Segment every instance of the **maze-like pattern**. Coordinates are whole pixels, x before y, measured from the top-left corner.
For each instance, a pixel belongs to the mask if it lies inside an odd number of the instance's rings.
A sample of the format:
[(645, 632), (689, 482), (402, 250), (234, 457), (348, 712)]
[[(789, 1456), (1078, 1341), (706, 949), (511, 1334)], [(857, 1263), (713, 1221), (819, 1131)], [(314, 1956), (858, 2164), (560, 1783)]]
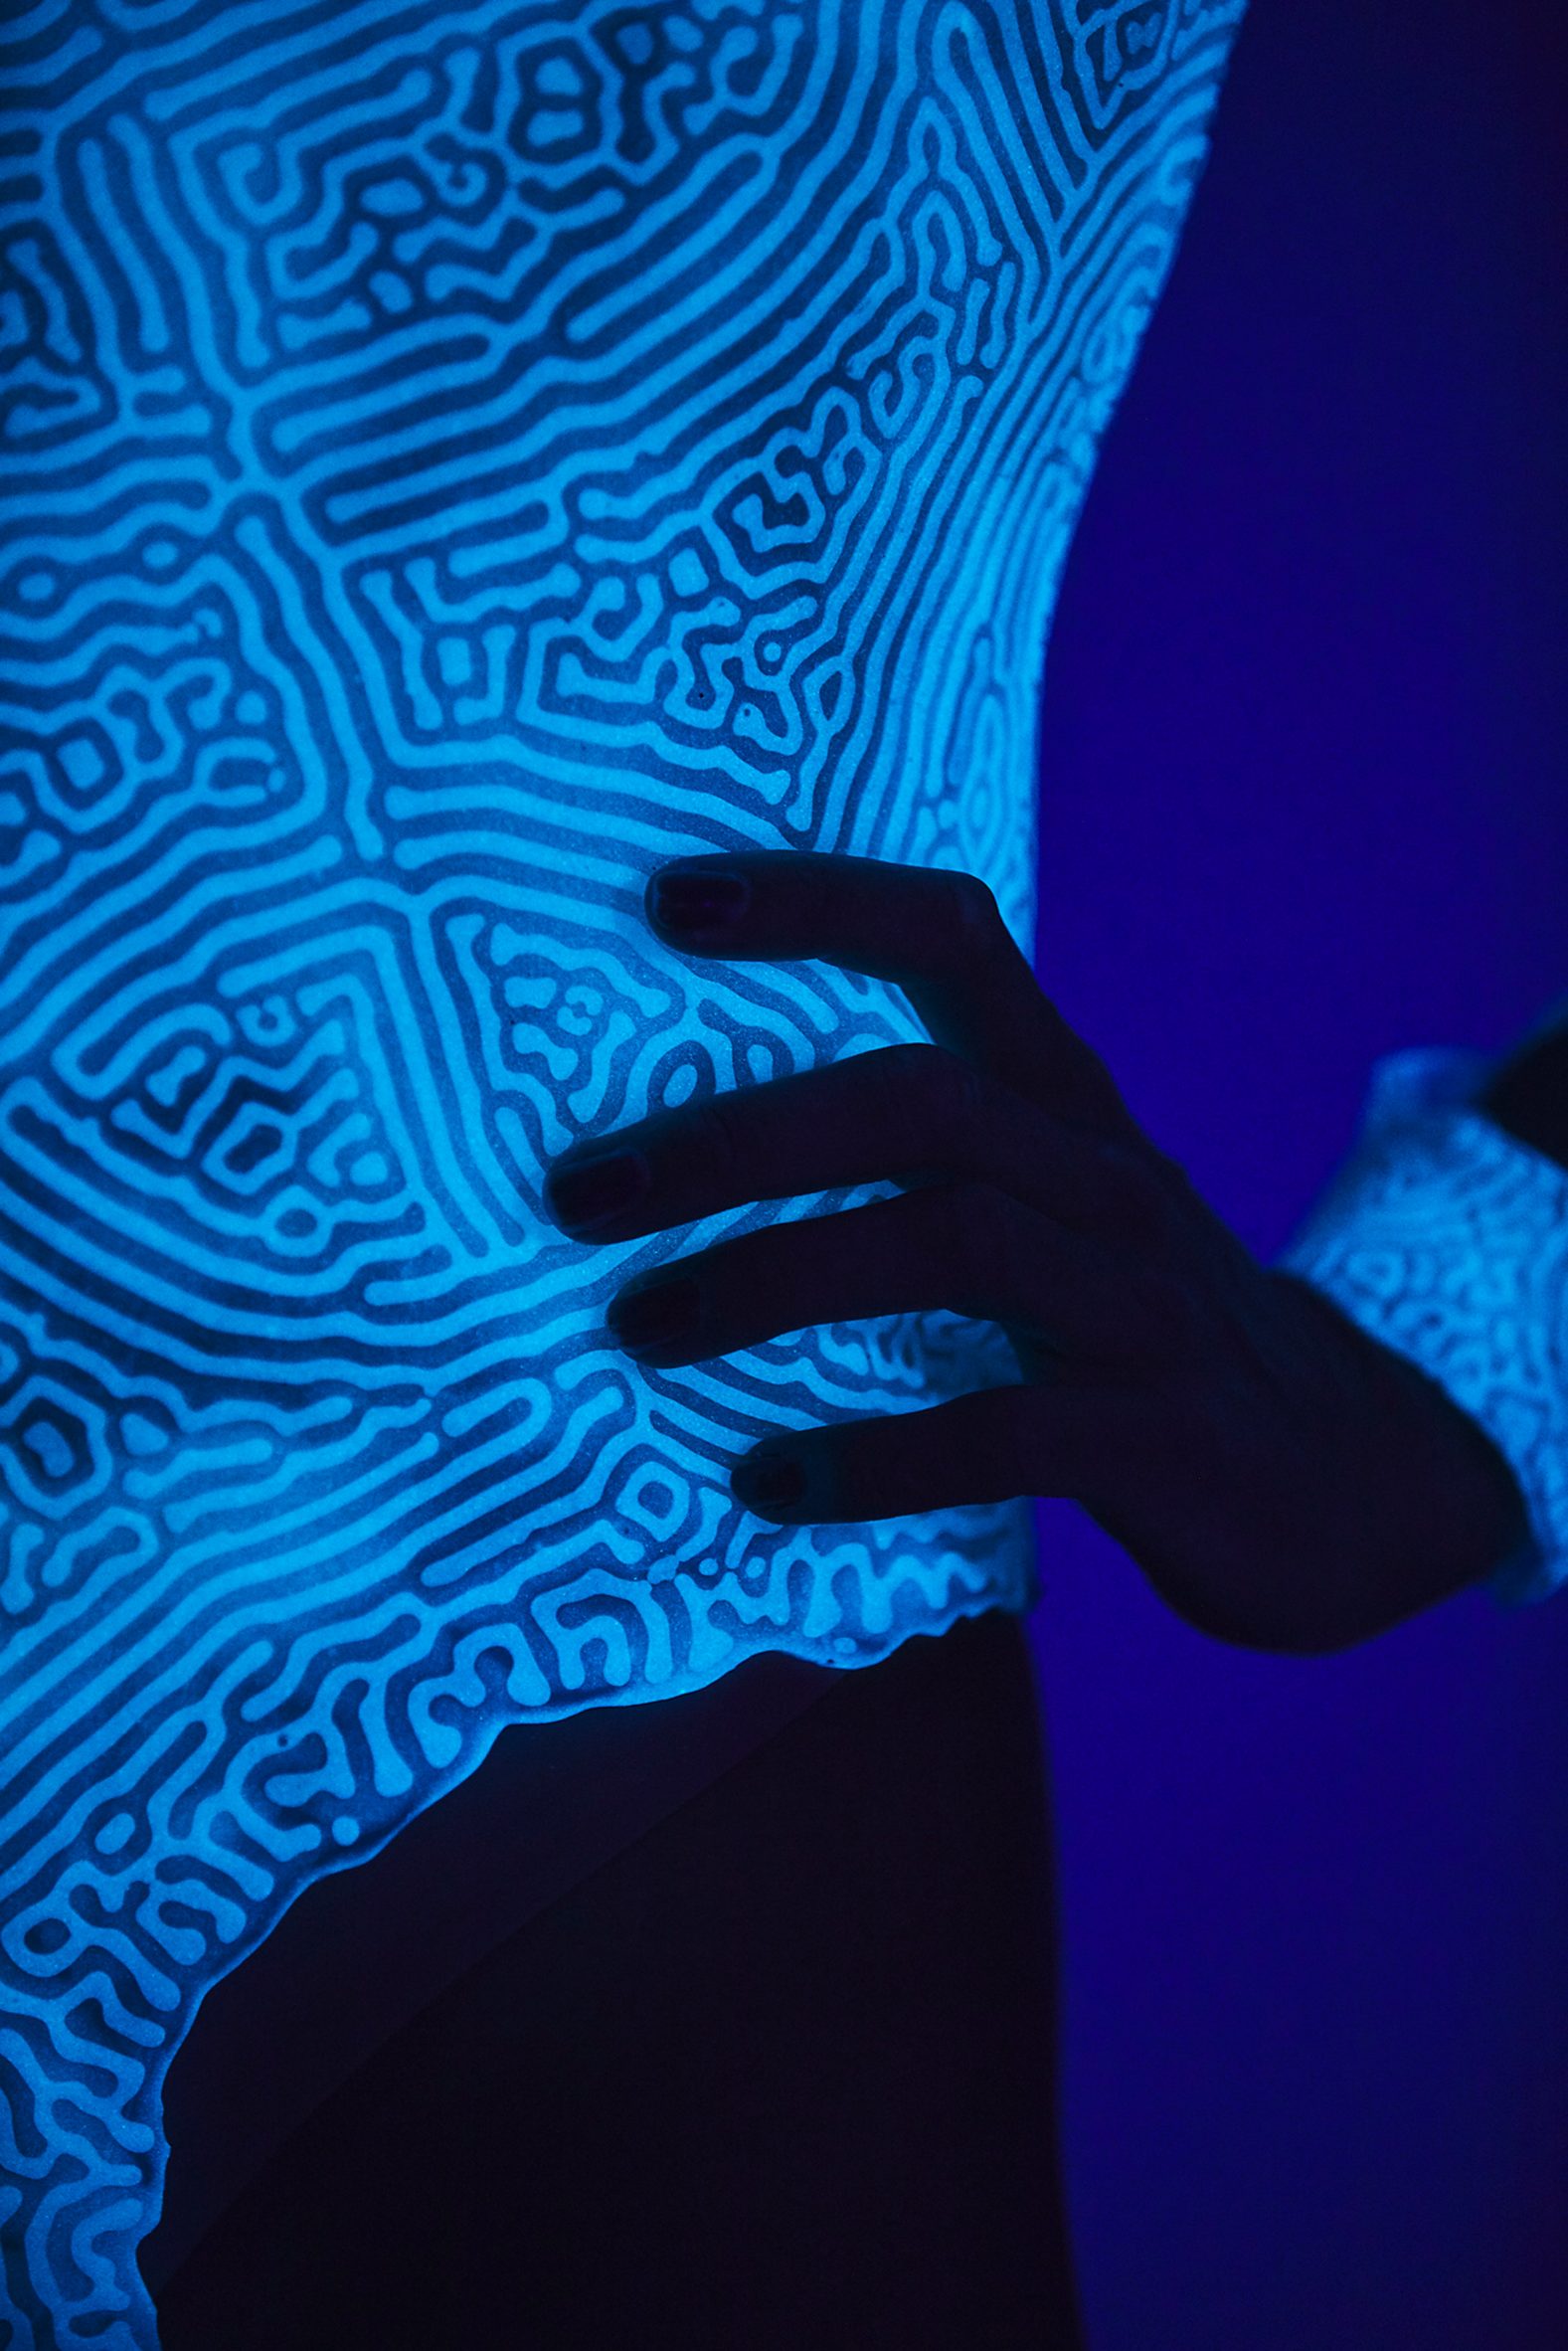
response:
[[(579, 1134), (919, 1032), (896, 991), (816, 966), (723, 972), (665, 954), (639, 917), (643, 878), (668, 855), (734, 845), (810, 845), (982, 872), (1022, 941), (1032, 933), (1033, 720), (1049, 606), (1101, 432), (1169, 262), (1240, 0), (42, 0), (7, 13), (0, 69), (0, 2223), (10, 2346), (150, 2346), (155, 2322), (133, 2263), (161, 2182), (160, 2080), (195, 2004), (316, 1873), (368, 1852), (479, 1760), (502, 1721), (690, 1691), (763, 1646), (848, 1666), (1030, 1588), (1027, 1508), (959, 1510), (866, 1528), (769, 1529), (729, 1503), (725, 1465), (766, 1429), (912, 1405), (1016, 1374), (998, 1333), (940, 1314), (808, 1332), (691, 1371), (636, 1373), (601, 1331), (610, 1290), (671, 1243), (589, 1253), (555, 1236), (538, 1209), (543, 1163)], [(830, 1204), (817, 1200), (717, 1219), (677, 1245)]]
[(1515, 1472), (1527, 1510), (1532, 1544), (1492, 1574), (1488, 1589), (1504, 1607), (1535, 1603), (1568, 1584), (1568, 1171), (1474, 1110), (1490, 1067), (1483, 1055), (1415, 1049), (1378, 1064), (1358, 1142), (1281, 1261), (1324, 1291), (1379, 1341), (1414, 1361), (1485, 1429)]

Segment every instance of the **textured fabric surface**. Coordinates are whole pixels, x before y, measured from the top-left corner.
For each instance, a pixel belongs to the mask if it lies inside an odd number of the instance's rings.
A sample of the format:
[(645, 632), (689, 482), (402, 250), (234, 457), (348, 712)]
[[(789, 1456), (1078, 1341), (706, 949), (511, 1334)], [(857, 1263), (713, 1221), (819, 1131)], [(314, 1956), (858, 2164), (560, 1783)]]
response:
[(1568, 1171), (1476, 1110), (1491, 1065), (1480, 1054), (1436, 1050), (1401, 1053), (1378, 1064), (1360, 1138), (1345, 1165), (1280, 1261), (1327, 1293), (1371, 1335), (1417, 1363), (1485, 1429), (1514, 1470), (1530, 1516), (1533, 1547), (1495, 1572), (1488, 1587), (1504, 1606), (1545, 1599), (1568, 1580)]
[(1033, 1590), (1027, 1503), (845, 1529), (764, 1527), (730, 1500), (726, 1464), (766, 1430), (919, 1403), (1015, 1375), (999, 1332), (937, 1315), (800, 1334), (692, 1370), (635, 1373), (602, 1330), (610, 1289), (671, 1244), (584, 1252), (540, 1213), (544, 1164), (585, 1131), (918, 1033), (897, 992), (816, 966), (726, 974), (665, 953), (639, 919), (646, 873), (681, 850), (789, 844), (966, 867), (984, 876), (1024, 945), (1032, 932), (1033, 731), (1047, 615), (1099, 439), (1171, 257), (1236, 15), (1236, 0), (68, 0), (7, 15), (0, 356), (8, 365), (0, 574), (0, 1475), (5, 1479), (0, 1679), (0, 2239), (14, 2346), (152, 2342), (132, 2251), (158, 2205), (161, 2076), (205, 1989), (257, 1945), (308, 1882), (375, 1849), (480, 1762), (502, 1723), (694, 1692), (760, 1649), (844, 1667)]

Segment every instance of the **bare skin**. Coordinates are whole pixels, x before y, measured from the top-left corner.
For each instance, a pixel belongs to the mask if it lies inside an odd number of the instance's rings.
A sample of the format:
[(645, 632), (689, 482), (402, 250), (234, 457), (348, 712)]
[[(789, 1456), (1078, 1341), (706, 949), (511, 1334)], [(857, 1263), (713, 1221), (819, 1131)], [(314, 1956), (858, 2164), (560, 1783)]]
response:
[(1010, 1340), (1022, 1379), (908, 1414), (864, 1418), (765, 1442), (733, 1467), (737, 1498), (776, 1523), (862, 1521), (1025, 1495), (1073, 1497), (1128, 1549), (1160, 1595), (1195, 1627), (1243, 1646), (1312, 1654), (1352, 1646), (1459, 1590), (1495, 1567), (1526, 1536), (1514, 1476), (1481, 1431), (1425, 1375), (1370, 1338), (1305, 1281), (1262, 1265), (1135, 1123), (1103, 1064), (1043, 994), (983, 883), (965, 874), (814, 853), (773, 852), (677, 860), (649, 880), (646, 917), (665, 944), (701, 958), (828, 962), (899, 984), (932, 1038), (696, 1102), (576, 1147), (550, 1169), (546, 1203), (563, 1230), (596, 1245), (668, 1229), (750, 1202), (891, 1179), (900, 1196), (724, 1241), (621, 1290), (610, 1308), (610, 1332), (636, 1360), (663, 1366), (696, 1362), (816, 1323), (938, 1308), (997, 1322)]

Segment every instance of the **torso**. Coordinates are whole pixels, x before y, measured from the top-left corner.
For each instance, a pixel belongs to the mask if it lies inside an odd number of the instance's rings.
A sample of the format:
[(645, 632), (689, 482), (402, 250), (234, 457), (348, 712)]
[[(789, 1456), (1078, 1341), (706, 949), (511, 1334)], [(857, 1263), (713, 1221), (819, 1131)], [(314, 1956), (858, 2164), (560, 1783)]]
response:
[[(601, 1329), (610, 1289), (698, 1235), (586, 1252), (540, 1213), (543, 1165), (571, 1141), (681, 1100), (920, 1033), (897, 992), (823, 967), (697, 969), (659, 948), (639, 916), (646, 873), (680, 850), (796, 845), (969, 868), (988, 879), (1020, 941), (1032, 937), (1033, 724), (1050, 604), (1097, 443), (1172, 252), (1237, 9), (1231, 2), (691, 0), (689, 6), (108, 7), (39, 34), (39, 172), (4, 316), (23, 343), (9, 430), (7, 552), (0, 578), (21, 743), (0, 772), (6, 948), (0, 971), (0, 1355), (13, 1512), (1, 1709), (12, 1746), (0, 1966), (34, 2066), (26, 2126), (46, 2152), (22, 2194), (61, 2200), (54, 2235), (29, 2239), (38, 2307), (91, 2316), (127, 2291), (136, 2341), (151, 2324), (130, 2261), (162, 2166), (158, 2084), (198, 2000), (316, 1876), (374, 1850), (477, 1765), (501, 1723), (694, 1692), (761, 1650), (841, 1667), (1032, 1590), (1026, 1503), (820, 1531), (764, 1527), (728, 1499), (726, 1463), (768, 1427), (913, 1405), (1016, 1374), (998, 1333), (940, 1314), (806, 1332), (690, 1371), (635, 1371)], [(840, 1195), (715, 1220), (714, 1231), (836, 1205)], [(112, 1984), (89, 2028), (77, 1985)]]

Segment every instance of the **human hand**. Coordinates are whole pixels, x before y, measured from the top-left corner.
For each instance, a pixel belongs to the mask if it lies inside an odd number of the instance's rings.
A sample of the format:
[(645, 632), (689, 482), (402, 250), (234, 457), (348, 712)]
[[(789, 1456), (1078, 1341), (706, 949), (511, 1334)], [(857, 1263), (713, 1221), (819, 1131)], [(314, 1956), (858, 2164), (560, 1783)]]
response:
[(741, 961), (822, 960), (898, 983), (933, 1037), (682, 1106), (563, 1155), (547, 1173), (546, 1202), (562, 1229), (588, 1242), (617, 1242), (756, 1201), (891, 1179), (901, 1196), (730, 1239), (623, 1287), (610, 1308), (610, 1332), (635, 1359), (658, 1367), (697, 1362), (813, 1324), (940, 1308), (1001, 1325), (1022, 1380), (915, 1411), (771, 1438), (734, 1466), (734, 1493), (748, 1508), (781, 1523), (860, 1521), (1027, 1495), (1074, 1497), (1128, 1549), (1162, 1597), (1199, 1628), (1248, 1646), (1308, 1651), (1336, 1648), (1380, 1630), (1484, 1573), (1516, 1540), (1517, 1489), (1489, 1442), (1430, 1379), (1365, 1334), (1303, 1280), (1261, 1265), (1135, 1123), (1104, 1066), (1044, 995), (983, 883), (965, 874), (802, 851), (682, 858), (651, 877), (645, 907), (655, 933), (682, 953)]

